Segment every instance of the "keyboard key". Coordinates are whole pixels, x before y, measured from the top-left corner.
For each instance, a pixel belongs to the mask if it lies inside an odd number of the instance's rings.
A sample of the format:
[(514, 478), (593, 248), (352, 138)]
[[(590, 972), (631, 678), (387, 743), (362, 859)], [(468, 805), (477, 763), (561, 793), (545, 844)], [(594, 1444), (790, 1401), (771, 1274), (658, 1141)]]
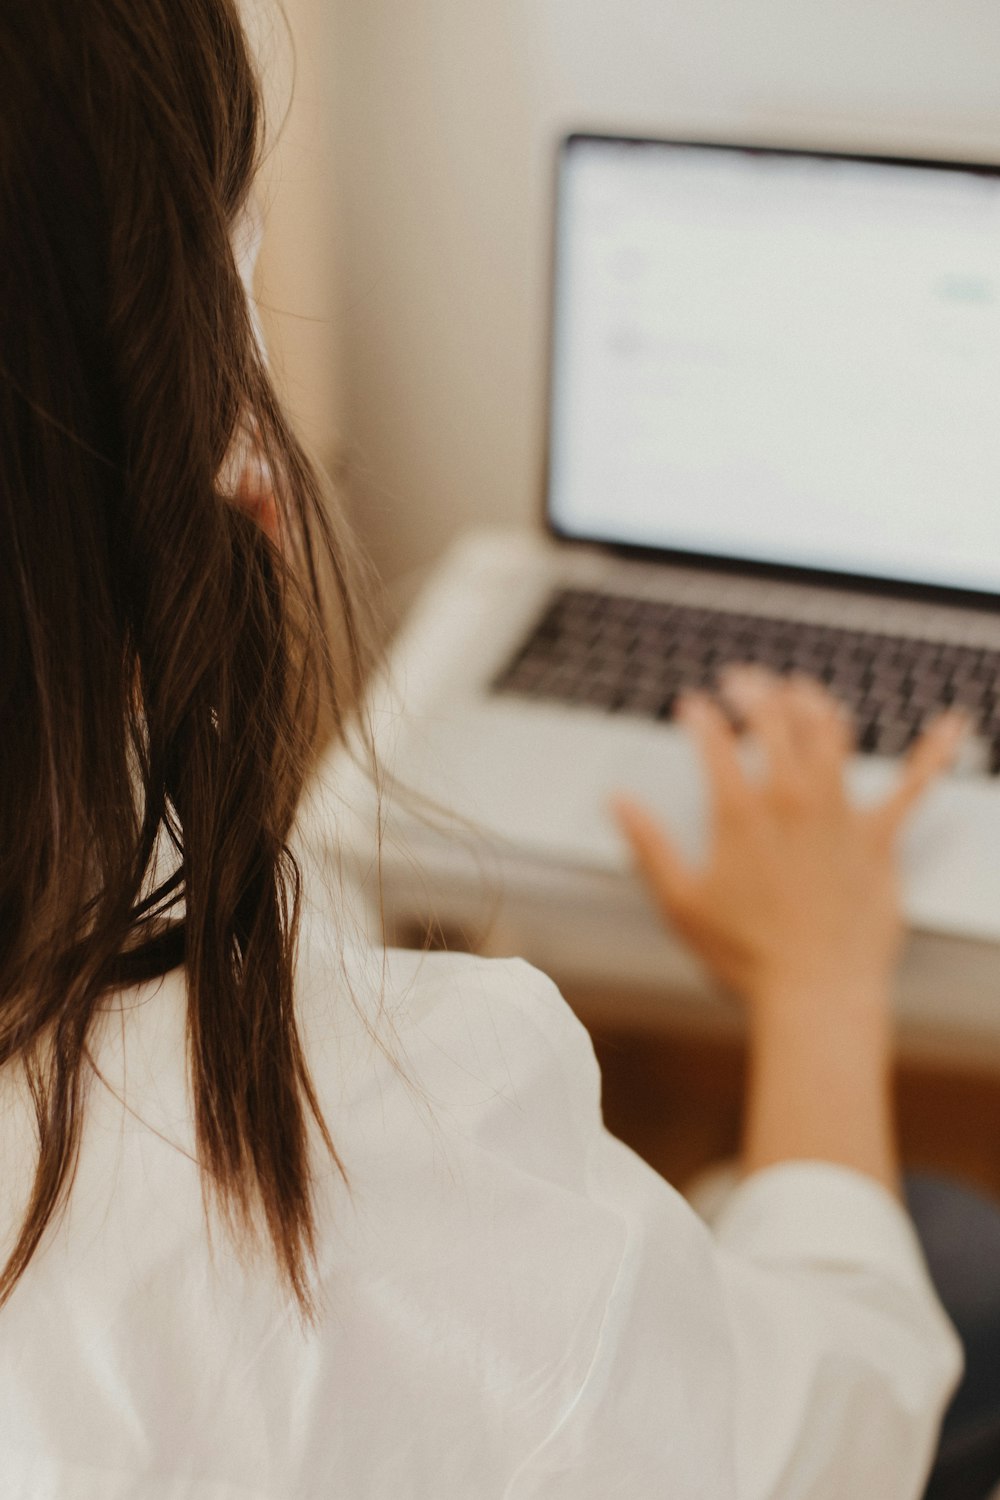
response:
[(857, 738), (858, 749), (863, 752), (876, 752), (879, 748), (879, 726), (876, 719), (869, 719), (861, 726)]

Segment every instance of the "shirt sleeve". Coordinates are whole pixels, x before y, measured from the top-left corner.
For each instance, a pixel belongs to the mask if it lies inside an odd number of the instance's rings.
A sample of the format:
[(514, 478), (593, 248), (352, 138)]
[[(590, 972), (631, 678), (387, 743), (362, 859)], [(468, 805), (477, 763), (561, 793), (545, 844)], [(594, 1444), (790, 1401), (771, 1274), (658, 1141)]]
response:
[[(735, 1414), (738, 1466), (747, 1496), (853, 1495), (920, 1496), (932, 1461), (941, 1417), (962, 1371), (961, 1345), (932, 1288), (916, 1234), (901, 1204), (876, 1182), (852, 1170), (828, 1163), (790, 1162), (757, 1173), (738, 1188), (715, 1225), (717, 1255), (732, 1334), (732, 1355), (738, 1394)], [(828, 1475), (823, 1488), (815, 1476)]]
[(615, 1213), (624, 1228), (624, 1248), (595, 1348), (577, 1394), (544, 1443), (525, 1460), (505, 1500), (557, 1500), (664, 1493), (744, 1500), (843, 1500), (847, 1496), (918, 1500), (929, 1467), (942, 1414), (961, 1372), (961, 1346), (934, 1293), (914, 1230), (901, 1205), (875, 1182), (849, 1169), (825, 1163), (789, 1162), (755, 1174), (735, 1190), (712, 1232), (669, 1185), (603, 1127), (596, 1098), (599, 1076), (589, 1039), (550, 981), (522, 964), (518, 1000), (560, 1070), (575, 1080), (587, 1195), (597, 1208)]

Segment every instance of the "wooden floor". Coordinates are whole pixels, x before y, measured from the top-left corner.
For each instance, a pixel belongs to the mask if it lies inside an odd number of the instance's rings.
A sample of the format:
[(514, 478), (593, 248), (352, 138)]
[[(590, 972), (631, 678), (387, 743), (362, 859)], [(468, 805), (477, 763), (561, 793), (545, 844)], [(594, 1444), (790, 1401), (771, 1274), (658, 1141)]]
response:
[[(590, 1027), (604, 1078), (604, 1106), (607, 1125), (675, 1185), (681, 1185), (704, 1166), (737, 1152), (745, 1069), (743, 1045), (728, 1038), (704, 1038), (597, 1029)], [(896, 1094), (904, 1168), (944, 1172), (1000, 1198), (1000, 1075), (907, 1062), (898, 1070)]]

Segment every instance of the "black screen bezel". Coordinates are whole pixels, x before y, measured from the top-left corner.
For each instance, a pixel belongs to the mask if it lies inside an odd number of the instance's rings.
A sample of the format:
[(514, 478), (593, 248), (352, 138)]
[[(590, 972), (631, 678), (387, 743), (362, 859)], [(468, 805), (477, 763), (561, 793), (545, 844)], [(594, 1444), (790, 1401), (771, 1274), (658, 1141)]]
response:
[(996, 592), (901, 580), (792, 564), (759, 561), (725, 555), (627, 543), (605, 537), (566, 531), (555, 522), (550, 507), (552, 457), (551, 440), (555, 398), (556, 343), (556, 290), (559, 271), (559, 236), (560, 188), (566, 156), (580, 144), (605, 142), (642, 148), (679, 147), (710, 151), (855, 162), (865, 164), (912, 167), (1000, 177), (1000, 163), (884, 154), (774, 144), (761, 141), (731, 141), (630, 135), (593, 131), (573, 131), (561, 137), (556, 148), (549, 273), (546, 400), (541, 494), (543, 527), (552, 538), (565, 542), (598, 547), (620, 558), (676, 564), (705, 571), (731, 573), (876, 595), (976, 607), (988, 611), (1000, 611), (1000, 589)]

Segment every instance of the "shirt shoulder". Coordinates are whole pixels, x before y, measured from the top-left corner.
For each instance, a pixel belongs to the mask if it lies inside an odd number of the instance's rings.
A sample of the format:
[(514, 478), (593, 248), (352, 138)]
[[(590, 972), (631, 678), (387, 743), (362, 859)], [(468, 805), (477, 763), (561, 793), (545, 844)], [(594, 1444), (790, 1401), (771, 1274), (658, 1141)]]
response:
[[(603, 1129), (600, 1102), (600, 1072), (589, 1036), (551, 979), (520, 959), (489, 959), (454, 953), (369, 950), (350, 953), (334, 965), (323, 951), (305, 957), (300, 990), (306, 1051), (321, 1100), (336, 1138), (338, 1117), (349, 1136), (365, 1118), (376, 1119), (388, 1131), (411, 1128), (479, 1147), (495, 1158), (506, 1155), (550, 1178), (579, 1180), (590, 1139)], [(331, 984), (340, 990), (335, 1005), (328, 1000)]]

